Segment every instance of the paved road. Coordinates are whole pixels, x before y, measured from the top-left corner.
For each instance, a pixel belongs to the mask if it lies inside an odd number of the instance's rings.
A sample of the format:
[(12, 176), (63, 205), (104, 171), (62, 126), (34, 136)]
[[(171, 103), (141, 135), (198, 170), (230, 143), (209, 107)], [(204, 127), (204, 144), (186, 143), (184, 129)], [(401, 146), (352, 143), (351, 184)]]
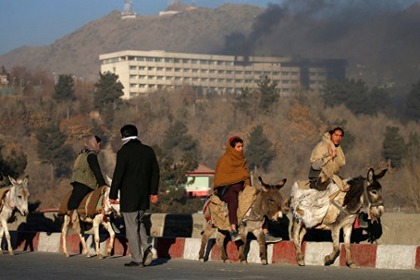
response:
[(213, 261), (202, 263), (196, 261), (177, 259), (168, 260), (164, 259), (155, 260), (150, 267), (142, 268), (128, 268), (123, 266), (124, 263), (130, 261), (130, 257), (109, 257), (103, 260), (76, 255), (67, 258), (60, 254), (56, 253), (24, 252), (16, 252), (16, 256), (10, 256), (6, 254), (0, 255), (0, 280), (26, 279), (37, 280), (58, 279), (62, 280), (97, 279), (122, 279), (126, 280), (133, 279), (155, 279), (186, 280), (225, 279), (297, 279), (301, 280), (308, 279), (320, 279), (324, 280), (351, 279), (387, 280), (392, 279), (420, 279), (420, 270), (394, 270), (367, 268), (351, 269), (344, 267), (334, 267), (312, 266), (300, 267), (293, 265), (286, 265), (274, 264), (265, 266), (258, 264), (242, 264), (238, 263), (226, 264), (219, 261)]

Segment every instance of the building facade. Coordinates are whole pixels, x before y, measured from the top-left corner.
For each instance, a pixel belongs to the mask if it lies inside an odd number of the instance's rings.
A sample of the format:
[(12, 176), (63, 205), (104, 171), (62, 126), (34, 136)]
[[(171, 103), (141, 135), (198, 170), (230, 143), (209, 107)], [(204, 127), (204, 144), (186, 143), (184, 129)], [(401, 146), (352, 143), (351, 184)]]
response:
[(124, 93), (123, 100), (163, 89), (175, 89), (181, 87), (189, 86), (199, 90), (206, 94), (219, 94), (240, 93), (244, 88), (253, 89), (258, 88), (258, 83), (265, 75), (272, 81), (277, 83), (277, 88), (280, 94), (290, 94), (302, 90), (319, 91), (328, 79), (344, 79), (346, 62), (342, 60), (298, 61), (288, 57), (235, 56), (185, 53), (177, 53), (162, 51), (145, 51), (125, 50), (116, 52), (99, 55), (102, 73), (109, 72), (117, 74), (124, 87)]

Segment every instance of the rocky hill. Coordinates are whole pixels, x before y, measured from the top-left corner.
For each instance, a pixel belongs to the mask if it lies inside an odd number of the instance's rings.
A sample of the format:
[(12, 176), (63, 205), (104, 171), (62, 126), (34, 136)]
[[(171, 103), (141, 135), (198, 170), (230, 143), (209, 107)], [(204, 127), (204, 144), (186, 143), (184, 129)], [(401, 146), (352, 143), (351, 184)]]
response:
[(329, 18), (314, 17), (307, 13), (292, 13), (287, 9), (273, 5), (263, 9), (253, 6), (228, 4), (215, 9), (200, 8), (172, 15), (158, 16), (139, 16), (134, 19), (122, 19), (118, 10), (92, 22), (47, 46), (41, 47), (22, 47), (0, 57), (0, 64), (9, 69), (14, 66), (23, 66), (29, 69), (45, 69), (49, 72), (62, 73), (71, 73), (85, 79), (96, 80), (100, 68), (98, 58), (99, 54), (125, 49), (148, 50), (162, 50), (179, 52), (263, 55), (283, 55), (301, 58), (338, 58), (347, 59), (349, 63), (348, 74), (349, 78), (359, 78), (374, 86), (398, 86), (411, 85), (419, 79), (420, 75), (420, 4), (415, 4), (405, 9), (369, 17), (359, 13)]

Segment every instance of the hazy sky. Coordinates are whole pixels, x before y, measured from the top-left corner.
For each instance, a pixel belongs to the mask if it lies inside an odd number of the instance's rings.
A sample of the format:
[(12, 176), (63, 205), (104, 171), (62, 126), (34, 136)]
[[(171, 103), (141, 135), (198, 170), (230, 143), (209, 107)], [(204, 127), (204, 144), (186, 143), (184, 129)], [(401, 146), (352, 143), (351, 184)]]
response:
[[(43, 46), (48, 45), (92, 21), (100, 18), (115, 10), (123, 11), (124, 5), (124, 0), (0, 0), (0, 56), (16, 48), (27, 45), (32, 46)], [(245, 3), (265, 7), (270, 3), (280, 4), (283, 0), (229, 0), (225, 1), (221, 0), (184, 0), (183, 3), (189, 5), (193, 3), (197, 6), (214, 8), (226, 3)], [(156, 15), (160, 11), (165, 9), (170, 1), (166, 0), (132, 0), (133, 8), (134, 12), (141, 15)]]

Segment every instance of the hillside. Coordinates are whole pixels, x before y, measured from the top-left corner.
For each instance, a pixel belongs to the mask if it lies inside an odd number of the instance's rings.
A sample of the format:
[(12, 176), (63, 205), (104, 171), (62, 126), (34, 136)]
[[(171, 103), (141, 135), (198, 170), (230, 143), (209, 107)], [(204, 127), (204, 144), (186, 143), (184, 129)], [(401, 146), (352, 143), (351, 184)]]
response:
[(102, 18), (94, 21), (47, 46), (41, 47), (22, 47), (0, 57), (0, 64), (9, 69), (14, 66), (23, 66), (29, 69), (45, 69), (50, 73), (72, 73), (85, 79), (96, 80), (99, 69), (98, 57), (100, 53), (110, 52), (124, 49), (153, 50), (157, 49), (178, 52), (251, 54), (258, 55), (285, 55), (300, 58), (342, 58), (349, 61), (348, 77), (362, 79), (373, 86), (404, 86), (413, 84), (419, 78), (420, 52), (420, 4), (415, 4), (402, 11), (385, 13), (378, 16), (367, 17), (363, 20), (355, 20), (353, 15), (324, 19), (309, 17), (308, 13), (292, 14), (286, 9), (273, 5), (264, 10), (254, 6), (228, 4), (215, 9), (199, 8), (195, 10), (172, 15), (160, 16), (139, 16), (134, 19), (122, 20), (119, 12), (115, 11)]
[(248, 33), (251, 28), (253, 20), (263, 10), (256, 7), (244, 5), (225, 5), (215, 10), (201, 8), (193, 11), (185, 12), (174, 15), (160, 16), (139, 16), (133, 19), (121, 19), (121, 12), (115, 11), (102, 18), (92, 22), (48, 46), (42, 47), (26, 47), (20, 48), (0, 57), (0, 65), (5, 65), (7, 69), (17, 65), (32, 69), (47, 69), (51, 73), (70, 73), (95, 81), (100, 68), (98, 54), (126, 49), (151, 50), (163, 50), (179, 52), (208, 53), (215, 52), (223, 48), (224, 37), (234, 32)]

